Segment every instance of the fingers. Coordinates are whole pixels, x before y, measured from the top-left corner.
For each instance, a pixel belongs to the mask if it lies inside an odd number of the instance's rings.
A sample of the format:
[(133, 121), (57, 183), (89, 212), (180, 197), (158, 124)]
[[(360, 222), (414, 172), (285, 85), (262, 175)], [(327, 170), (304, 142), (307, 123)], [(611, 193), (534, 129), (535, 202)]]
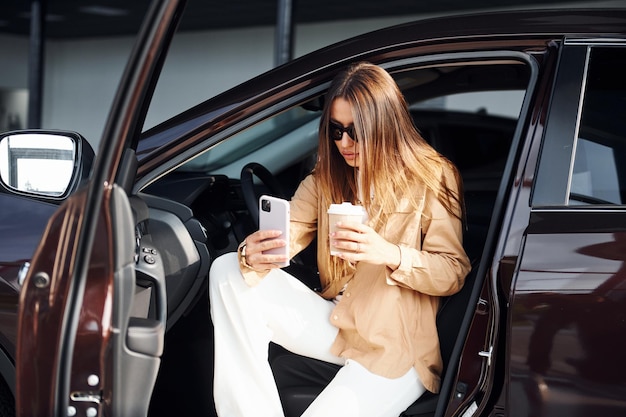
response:
[(366, 229), (362, 229), (366, 232), (359, 232), (343, 227), (338, 224), (338, 230), (331, 234), (331, 245), (339, 251), (345, 251), (354, 254), (359, 254), (367, 252), (370, 248), (369, 244), (371, 239)]
[(262, 243), (264, 241), (276, 238), (283, 233), (279, 230), (260, 230), (253, 233), (246, 238), (247, 245), (254, 245)]
[(331, 243), (335, 249), (341, 251), (345, 251), (356, 254), (360, 254), (368, 252), (369, 248), (365, 243), (356, 241), (348, 240), (333, 240)]
[[(337, 228), (335, 232), (331, 234), (331, 237), (337, 241), (346, 241), (363, 244), (369, 243), (371, 239), (370, 236), (371, 233), (376, 234), (372, 229), (359, 223), (342, 223), (337, 223)], [(355, 251), (358, 248), (354, 247), (346, 247), (343, 249), (346, 249)]]
[(278, 230), (260, 230), (250, 235), (245, 239), (246, 243), (246, 262), (252, 267), (259, 270), (276, 268), (280, 267), (276, 263), (281, 263), (286, 261), (286, 255), (266, 254), (263, 253), (271, 249), (283, 247), (287, 245), (286, 240), (278, 238), (283, 234)]
[(356, 222), (337, 222), (336, 225), (339, 229), (351, 230), (358, 233), (365, 233), (371, 230), (368, 226), (362, 223)]
[[(386, 248), (389, 243), (375, 231), (367, 225), (356, 223), (337, 223), (337, 231), (331, 235), (331, 244), (338, 252), (338, 256), (350, 262), (365, 262), (373, 264), (382, 264), (386, 263)], [(397, 246), (393, 245), (394, 249)]]

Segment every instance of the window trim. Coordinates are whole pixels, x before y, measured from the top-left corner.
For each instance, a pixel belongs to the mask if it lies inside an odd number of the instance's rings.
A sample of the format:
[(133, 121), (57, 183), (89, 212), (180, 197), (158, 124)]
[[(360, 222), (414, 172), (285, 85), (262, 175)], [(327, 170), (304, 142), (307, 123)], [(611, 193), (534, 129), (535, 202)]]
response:
[(576, 124), (574, 134), (574, 138), (570, 160), (570, 165), (566, 190), (565, 203), (568, 207), (570, 205), (571, 189), (573, 178), (576, 154), (578, 146), (580, 130), (580, 126), (582, 118), (582, 113), (587, 91), (587, 86), (589, 66), (592, 47), (588, 46), (586, 49), (586, 53), (582, 77), (581, 90), (580, 94), (576, 119)]
[(585, 63), (588, 53), (589, 45), (568, 45), (562, 49), (557, 67), (557, 73), (547, 117), (548, 122), (544, 131), (531, 199), (531, 207), (562, 206), (567, 205), (569, 193), (570, 175), (572, 169), (576, 134), (579, 123), (579, 113), (582, 94), (581, 87), (584, 79)]

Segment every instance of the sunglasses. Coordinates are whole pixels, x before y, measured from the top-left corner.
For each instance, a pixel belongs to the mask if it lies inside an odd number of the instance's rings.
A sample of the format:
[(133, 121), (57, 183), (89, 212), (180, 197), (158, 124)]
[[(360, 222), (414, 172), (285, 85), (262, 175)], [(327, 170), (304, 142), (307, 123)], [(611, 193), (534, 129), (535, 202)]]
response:
[(332, 121), (329, 124), (329, 135), (332, 140), (337, 141), (341, 140), (343, 136), (344, 132), (348, 134), (348, 136), (354, 140), (354, 141), (358, 141), (355, 130), (354, 125), (351, 125), (347, 127), (342, 126), (342, 125)]

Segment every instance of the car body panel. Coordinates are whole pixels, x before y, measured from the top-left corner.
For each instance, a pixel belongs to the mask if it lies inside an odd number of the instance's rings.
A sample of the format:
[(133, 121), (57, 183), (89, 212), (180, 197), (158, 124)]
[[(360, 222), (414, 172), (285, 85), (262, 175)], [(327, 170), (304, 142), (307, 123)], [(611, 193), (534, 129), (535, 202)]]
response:
[[(21, 294), (18, 327), (17, 378), (17, 415), (54, 415), (63, 409), (67, 409), (67, 397), (63, 397), (62, 407), (56, 404), (59, 399), (58, 391), (63, 389), (69, 381), (61, 379), (66, 370), (58, 368), (65, 366), (65, 362), (60, 360), (62, 347), (73, 348), (73, 339), (69, 346), (63, 337), (70, 332), (65, 328), (67, 320), (63, 318), (69, 308), (67, 304), (73, 300), (70, 293), (72, 281), (66, 278), (67, 274), (76, 269), (77, 236), (80, 232), (80, 223), (81, 213), (87, 197), (87, 191), (83, 190), (73, 195), (52, 218), (42, 240), (43, 244), (33, 258), (33, 264), (24, 284), (25, 289)], [(103, 334), (102, 320), (106, 321), (108, 317), (100, 315), (90, 327), (90, 334)], [(104, 259), (94, 259), (94, 265), (98, 265), (106, 273), (108, 262), (105, 251), (98, 250), (96, 254), (105, 255)], [(102, 369), (95, 369), (96, 375), (103, 375)], [(106, 282), (99, 274), (99, 281)], [(48, 254), (55, 254), (51, 258)]]
[(547, 415), (567, 410), (584, 414), (599, 412), (605, 416), (620, 416), (626, 407), (623, 370), (626, 364), (621, 353), (626, 347), (626, 276), (624, 272), (625, 229), (614, 225), (626, 225), (626, 212), (602, 213), (577, 212), (571, 213), (540, 211), (532, 214), (513, 296), (509, 335), (510, 416), (525, 416), (531, 410), (539, 410)]
[(0, 372), (15, 395), (15, 352), (17, 336), (17, 321), (18, 305), (21, 286), (19, 282), (19, 277), (31, 260), (35, 249), (40, 242), (49, 219), (58, 208), (58, 204), (31, 199), (6, 193), (0, 193), (0, 218), (2, 235), (10, 238), (0, 239), (0, 304), (0, 344), (2, 348), (2, 354), (0, 358)]

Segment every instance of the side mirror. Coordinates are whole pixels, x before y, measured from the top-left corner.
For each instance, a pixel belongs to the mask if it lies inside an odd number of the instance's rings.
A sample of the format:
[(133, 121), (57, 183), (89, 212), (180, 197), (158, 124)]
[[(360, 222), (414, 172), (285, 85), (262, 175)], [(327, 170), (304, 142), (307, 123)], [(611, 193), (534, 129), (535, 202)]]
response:
[(74, 132), (34, 130), (6, 132), (0, 135), (0, 183), (9, 193), (29, 195), (49, 200), (63, 200), (77, 188), (90, 174), (94, 158), (94, 151), (88, 142), (80, 135)]

